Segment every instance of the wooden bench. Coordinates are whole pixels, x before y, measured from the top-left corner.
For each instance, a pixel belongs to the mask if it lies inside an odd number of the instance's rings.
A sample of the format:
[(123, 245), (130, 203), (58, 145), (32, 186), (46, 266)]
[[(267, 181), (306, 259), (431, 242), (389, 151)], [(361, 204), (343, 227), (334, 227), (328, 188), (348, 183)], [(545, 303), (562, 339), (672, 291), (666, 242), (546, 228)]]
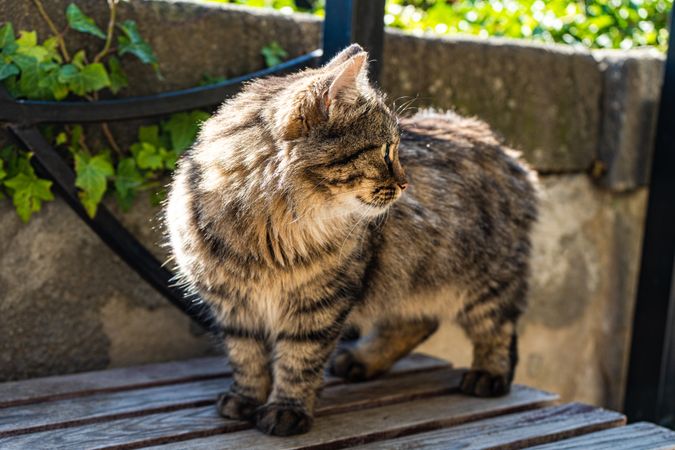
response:
[(370, 382), (349, 384), (328, 376), (317, 409), (315, 426), (309, 434), (285, 438), (269, 437), (252, 428), (249, 423), (227, 420), (219, 417), (213, 404), (217, 394), (229, 387), (231, 373), (223, 358), (208, 358), (29, 380), (0, 384), (0, 449), (164, 448), (173, 449), (335, 449), (344, 448), (377, 449), (521, 448), (532, 446), (541, 449), (675, 449), (675, 433), (646, 422), (625, 426), (625, 418), (622, 414), (578, 403), (558, 404), (556, 395), (516, 384), (509, 396), (493, 399), (479, 399), (458, 394), (457, 389), (463, 370), (453, 368), (443, 361), (421, 355), (413, 355), (399, 362), (388, 376)]

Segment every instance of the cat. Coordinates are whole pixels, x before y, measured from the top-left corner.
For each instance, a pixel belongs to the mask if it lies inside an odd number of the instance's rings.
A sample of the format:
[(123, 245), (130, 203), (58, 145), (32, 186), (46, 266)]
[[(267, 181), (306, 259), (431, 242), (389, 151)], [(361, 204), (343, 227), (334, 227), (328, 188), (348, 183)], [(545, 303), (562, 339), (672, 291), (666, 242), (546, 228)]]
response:
[[(408, 118), (398, 118), (386, 104), (384, 96), (368, 83), (366, 51), (352, 44), (324, 66), (285, 76), (261, 79), (248, 84), (240, 94), (226, 101), (201, 129), (197, 141), (179, 162), (166, 203), (164, 220), (180, 280), (209, 305), (223, 329), (225, 346), (234, 373), (231, 388), (217, 399), (218, 412), (226, 418), (249, 420), (268, 435), (290, 435), (309, 431), (326, 364), (334, 374), (352, 381), (367, 380), (382, 374), (434, 332), (442, 318), (455, 318), (473, 343), (473, 364), (461, 381), (460, 391), (480, 397), (508, 394), (517, 361), (516, 323), (526, 304), (531, 227), (537, 216), (536, 176), (483, 122), (450, 113), (427, 111)], [(341, 334), (349, 325), (366, 333), (355, 345), (334, 351)]]

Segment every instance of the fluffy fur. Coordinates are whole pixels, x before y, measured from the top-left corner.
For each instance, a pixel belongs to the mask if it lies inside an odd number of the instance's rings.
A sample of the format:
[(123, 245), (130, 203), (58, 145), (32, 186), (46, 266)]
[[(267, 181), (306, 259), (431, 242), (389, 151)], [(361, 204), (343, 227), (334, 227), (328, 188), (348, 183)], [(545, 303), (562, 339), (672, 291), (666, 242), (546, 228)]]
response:
[(480, 396), (502, 395), (509, 391), (517, 359), (515, 323), (525, 307), (531, 225), (537, 215), (533, 173), (480, 121), (448, 113), (427, 112), (400, 121), (385, 104), (383, 96), (368, 84), (365, 52), (354, 44), (325, 66), (284, 77), (262, 79), (249, 84), (240, 94), (224, 103), (216, 115), (205, 123), (195, 146), (179, 161), (164, 216), (180, 279), (210, 305), (225, 331), (225, 343), (235, 376), (232, 389), (218, 398), (219, 413), (228, 418), (252, 420), (265, 433), (283, 435), (305, 432), (310, 428), (317, 393), (325, 366), (347, 324), (368, 331), (355, 345), (335, 351), (330, 367), (335, 374), (351, 380), (367, 380), (384, 372), (435, 331), (442, 317), (456, 318), (474, 344), (474, 362), (461, 383), (462, 392)]

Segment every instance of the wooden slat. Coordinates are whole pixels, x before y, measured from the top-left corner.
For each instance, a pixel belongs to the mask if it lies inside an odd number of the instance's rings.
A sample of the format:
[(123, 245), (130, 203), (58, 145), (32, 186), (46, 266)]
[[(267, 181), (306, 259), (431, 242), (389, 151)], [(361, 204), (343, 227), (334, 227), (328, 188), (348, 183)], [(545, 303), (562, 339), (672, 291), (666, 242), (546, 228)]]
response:
[[(107, 393), (43, 403), (33, 404), (7, 408), (0, 410), (0, 436), (14, 435), (122, 418), (208, 405), (214, 403), (217, 395), (227, 389), (232, 382), (228, 377), (217, 379), (121, 392)], [(362, 403), (387, 402), (390, 397), (399, 398), (401, 394), (414, 395), (430, 395), (440, 393), (445, 384), (445, 377), (457, 384), (462, 371), (450, 370), (449, 366), (438, 361), (435, 366), (430, 364), (435, 360), (427, 359), (425, 364), (427, 372), (419, 372), (421, 365), (406, 363), (396, 367), (380, 382), (372, 382), (367, 384), (370, 388), (368, 395), (362, 399)], [(346, 393), (348, 398), (355, 399), (350, 393), (363, 389), (355, 384), (336, 390), (326, 389), (323, 404), (335, 410), (342, 406), (342, 398), (334, 398), (333, 392)], [(330, 379), (329, 387), (338, 384), (336, 379)], [(359, 402), (352, 400), (349, 404), (353, 407)], [(429, 381), (430, 385), (418, 385)], [(434, 372), (444, 368), (440, 373)]]
[(265, 436), (256, 430), (247, 430), (181, 442), (177, 442), (152, 448), (167, 450), (256, 449), (273, 449), (277, 450), (292, 449), (338, 449), (350, 447), (360, 444), (443, 428), (498, 415), (542, 406), (553, 402), (557, 397), (551, 394), (520, 386), (514, 386), (511, 395), (493, 399), (482, 399), (455, 394), (336, 415), (331, 415), (317, 418), (313, 429), (308, 434), (281, 438)]
[[(116, 392), (158, 386), (226, 377), (231, 375), (231, 370), (225, 357), (207, 357), (180, 361), (82, 373), (78, 374), (48, 377), (12, 382), (0, 383), (0, 408), (91, 395), (104, 392)], [(420, 354), (413, 354), (401, 360), (392, 368), (392, 372), (409, 372), (450, 365), (446, 361)], [(326, 382), (336, 382), (337, 379), (330, 379)]]
[(184, 361), (170, 362), (68, 375), (41, 378), (12, 382), (0, 383), (0, 408), (5, 407), (87, 395), (102, 392), (111, 392), (177, 383), (193, 380), (202, 380), (226, 376), (231, 373), (225, 357), (207, 357)]
[[(249, 425), (219, 418), (213, 405), (201, 408), (178, 409), (173, 413), (153, 414), (149, 422), (139, 416), (144, 414), (144, 410), (137, 410), (132, 419), (108, 420), (112, 417), (95, 416), (90, 425), (83, 425), (84, 421), (80, 419), (80, 424), (63, 422), (63, 416), (69, 414), (63, 401), (35, 406), (58, 406), (47, 411), (43, 410), (44, 420), (38, 416), (32, 416), (32, 430), (23, 428), (20, 436), (13, 432), (5, 432), (5, 438), (0, 438), (0, 448), (11, 443), (32, 441), (31, 436), (43, 435), (45, 441), (54, 440), (54, 445), (62, 445), (55, 440), (61, 433), (70, 434), (69, 428), (63, 428), (64, 423), (86, 434), (91, 433), (96, 434), (100, 428), (116, 427), (123, 436), (131, 429), (135, 439), (142, 438), (142, 430), (153, 434), (160, 433), (188, 432), (197, 435), (212, 434), (223, 430), (223, 425), (228, 429), (240, 429)], [(331, 414), (348, 409), (364, 408), (428, 397), (449, 392), (457, 388), (463, 371), (446, 368), (418, 373), (401, 374), (366, 383), (344, 385), (336, 385), (326, 388), (318, 404), (317, 414)], [(142, 401), (160, 403), (161, 397), (152, 399), (152, 394), (144, 391), (133, 391), (134, 397), (124, 404), (124, 394), (131, 397), (132, 392), (118, 393), (115, 399), (119, 404), (118, 409), (128, 405), (138, 408), (148, 407)], [(59, 429), (53, 429), (50, 434), (35, 432), (36, 424), (48, 422), (51, 414), (59, 416)], [(176, 389), (171, 398), (180, 398), (181, 394), (190, 395), (194, 398), (199, 395), (198, 391), (185, 394), (186, 386), (175, 385), (162, 388), (161, 395), (167, 395), (166, 389)], [(86, 398), (70, 400), (69, 407), (74, 408), (78, 414), (90, 414), (91, 405), (81, 406)], [(27, 418), (8, 415), (4, 419), (20, 426)], [(215, 394), (221, 390), (217, 385), (215, 391), (208, 394), (208, 403), (213, 403)], [(147, 430), (134, 422), (151, 424)], [(161, 427), (165, 420), (170, 424), (169, 428)], [(29, 430), (34, 434), (26, 434)]]
[(670, 450), (675, 449), (675, 432), (650, 423), (641, 422), (626, 426), (597, 432), (550, 444), (533, 447), (533, 450), (649, 450)]
[(626, 419), (622, 414), (582, 404), (573, 403), (498, 417), (458, 426), (425, 433), (416, 434), (391, 440), (381, 441), (356, 447), (360, 450), (402, 450), (422, 448), (430, 450), (449, 450), (453, 449), (472, 450), (502, 448), (516, 449), (559, 440), (590, 432), (623, 425)]

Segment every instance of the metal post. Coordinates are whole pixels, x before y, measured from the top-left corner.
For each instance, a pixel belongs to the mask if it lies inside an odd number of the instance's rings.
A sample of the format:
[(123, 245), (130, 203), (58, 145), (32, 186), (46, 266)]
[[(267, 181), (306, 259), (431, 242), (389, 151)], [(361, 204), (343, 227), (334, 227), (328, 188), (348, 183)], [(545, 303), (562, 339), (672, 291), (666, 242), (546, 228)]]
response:
[(321, 64), (326, 63), (344, 48), (352, 42), (351, 35), (353, 0), (326, 0), (324, 25), (323, 26), (323, 55), (321, 60)]
[(675, 126), (675, 31), (672, 26), (675, 15), (675, 8), (671, 13), (671, 30), (658, 118), (644, 237), (642, 258), (633, 327), (633, 333), (625, 402), (625, 411), (630, 421), (647, 420), (675, 428), (675, 288), (673, 284), (675, 265)]
[(326, 16), (324, 24), (323, 45), (323, 52), (322, 62), (326, 62), (341, 50), (353, 42), (359, 43), (369, 54), (370, 63), (369, 68), (369, 78), (374, 84), (378, 81), (382, 63), (384, 35), (384, 22), (385, 0), (326, 0)]

